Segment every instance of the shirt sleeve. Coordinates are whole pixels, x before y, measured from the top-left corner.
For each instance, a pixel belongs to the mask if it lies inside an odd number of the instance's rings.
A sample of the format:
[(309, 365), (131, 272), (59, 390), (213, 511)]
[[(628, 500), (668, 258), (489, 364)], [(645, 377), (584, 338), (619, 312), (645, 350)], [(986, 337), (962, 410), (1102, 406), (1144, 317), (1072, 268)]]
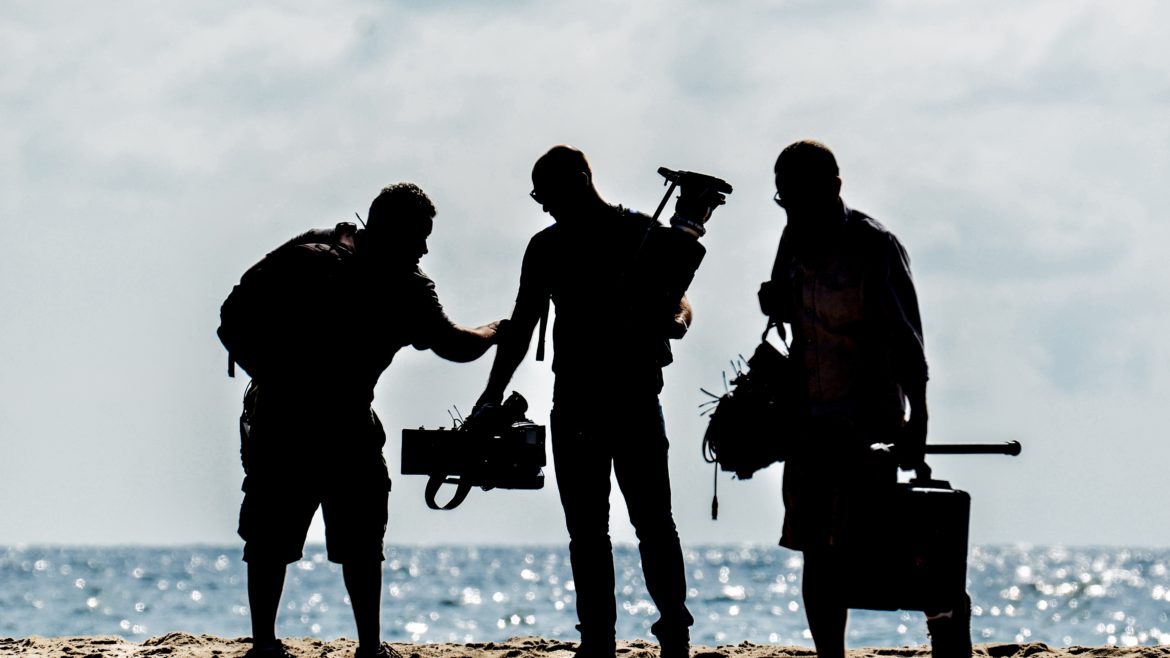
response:
[(439, 300), (434, 282), (420, 269), (416, 269), (409, 280), (411, 301), (411, 333), (407, 338), (412, 346), (419, 351), (430, 349), (442, 332), (453, 330), (454, 325), (446, 315)]
[(522, 263), (519, 286), (516, 301), (517, 306), (532, 307), (547, 303), (551, 293), (549, 278), (550, 274), (548, 260), (552, 255), (552, 241), (555, 237), (549, 228), (538, 233), (530, 240), (525, 252)]
[(885, 285), (882, 294), (882, 312), (894, 375), (899, 382), (925, 382), (928, 378), (928, 369), (925, 356), (922, 324), (917, 297), (910, 270), (909, 256), (902, 244), (890, 233), (886, 250), (886, 270)]

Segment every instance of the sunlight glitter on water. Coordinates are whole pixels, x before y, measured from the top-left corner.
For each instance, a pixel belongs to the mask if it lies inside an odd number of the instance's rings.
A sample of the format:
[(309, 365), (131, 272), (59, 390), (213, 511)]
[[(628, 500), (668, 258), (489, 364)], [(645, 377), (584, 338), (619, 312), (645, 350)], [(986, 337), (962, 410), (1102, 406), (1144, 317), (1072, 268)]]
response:
[[(17, 547), (0, 550), (0, 636), (114, 634), (137, 638), (172, 630), (235, 636), (249, 634), (245, 570), (237, 549), (206, 547), (164, 548), (104, 548)], [(968, 576), (973, 603), (973, 631), (977, 641), (1130, 646), (1170, 644), (1170, 550), (981, 547), (971, 549)], [(388, 550), (384, 576), (383, 623), (388, 639), (420, 641), (491, 641), (519, 632), (575, 640), (575, 590), (565, 548), (507, 547), (392, 548)], [(774, 547), (714, 546), (687, 549), (688, 603), (697, 621), (691, 635), (697, 644), (743, 640), (809, 645), (800, 589), (801, 555)], [(352, 614), (337, 565), (328, 562), (321, 547), (312, 547), (290, 570), (282, 605), (280, 632), (287, 635), (354, 636)], [(657, 612), (646, 592), (636, 548), (621, 545), (615, 550), (620, 638), (647, 638)], [(853, 611), (848, 629), (850, 646), (894, 646), (926, 642), (925, 625), (921, 613)]]

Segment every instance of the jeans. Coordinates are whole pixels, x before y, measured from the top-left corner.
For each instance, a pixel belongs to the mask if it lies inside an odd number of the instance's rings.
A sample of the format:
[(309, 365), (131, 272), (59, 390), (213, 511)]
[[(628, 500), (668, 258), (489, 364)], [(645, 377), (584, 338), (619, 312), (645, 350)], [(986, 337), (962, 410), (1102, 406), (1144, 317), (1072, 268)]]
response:
[(672, 517), (668, 463), (668, 444), (661, 408), (656, 395), (607, 400), (603, 409), (596, 408), (595, 401), (556, 400), (551, 416), (554, 467), (570, 540), (569, 551), (576, 589), (578, 618), (582, 641), (594, 644), (612, 643), (615, 636), (616, 613), (614, 564), (609, 529), (610, 472), (612, 468), (627, 505), (637, 537), (646, 587), (661, 616), (651, 629), (660, 642), (686, 642), (693, 619), (685, 604), (686, 592), (685, 572), (679, 537)]

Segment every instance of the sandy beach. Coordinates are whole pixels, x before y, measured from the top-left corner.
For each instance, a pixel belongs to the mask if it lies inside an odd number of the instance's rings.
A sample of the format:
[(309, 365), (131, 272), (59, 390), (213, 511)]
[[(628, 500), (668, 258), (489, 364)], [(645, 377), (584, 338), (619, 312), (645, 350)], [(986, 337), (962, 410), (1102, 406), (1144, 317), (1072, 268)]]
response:
[[(19, 656), (23, 658), (128, 658), (151, 657), (180, 658), (238, 658), (248, 650), (249, 644), (246, 638), (222, 638), (213, 636), (172, 633), (138, 642), (128, 641), (116, 636), (61, 637), (47, 638), (34, 636), (21, 639), (0, 639), (0, 656)], [(536, 637), (515, 637), (503, 642), (459, 644), (444, 643), (434, 644), (393, 643), (389, 645), (400, 658), (571, 658), (575, 643)], [(1060, 658), (1076, 656), (1091, 658), (1170, 658), (1170, 646), (1146, 647), (1051, 647), (1042, 643), (1014, 644), (976, 644), (975, 655), (991, 658)], [(692, 646), (691, 658), (774, 658), (816, 656), (809, 648), (743, 642), (739, 644), (712, 647)], [(309, 658), (350, 658), (357, 644), (347, 639), (327, 641), (309, 638), (284, 639), (286, 645), (294, 655)], [(854, 658), (873, 658), (885, 656), (930, 658), (929, 647), (861, 648), (850, 650), (849, 655)], [(642, 640), (619, 642), (618, 655), (627, 658), (657, 658), (657, 644)]]

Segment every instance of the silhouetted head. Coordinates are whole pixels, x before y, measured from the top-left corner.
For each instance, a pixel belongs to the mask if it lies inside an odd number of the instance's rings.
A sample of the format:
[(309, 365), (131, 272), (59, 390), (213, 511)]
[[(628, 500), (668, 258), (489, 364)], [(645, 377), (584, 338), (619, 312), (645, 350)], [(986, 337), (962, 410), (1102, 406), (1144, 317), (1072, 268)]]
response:
[(529, 195), (558, 222), (573, 222), (594, 211), (596, 205), (604, 204), (593, 185), (591, 168), (583, 152), (571, 146), (559, 145), (553, 147), (538, 159), (532, 170), (533, 189)]
[(384, 188), (371, 204), (363, 237), (363, 248), (374, 252), (377, 256), (387, 258), (402, 264), (417, 264), (423, 255), (428, 253), (427, 240), (433, 228), (433, 220), (436, 214), (435, 207), (423, 190), (413, 183), (397, 183)]
[(840, 207), (841, 180), (837, 163), (833, 153), (822, 143), (811, 140), (801, 140), (784, 148), (779, 155), (774, 166), (777, 203), (786, 209), (790, 222), (803, 223), (834, 212)]

